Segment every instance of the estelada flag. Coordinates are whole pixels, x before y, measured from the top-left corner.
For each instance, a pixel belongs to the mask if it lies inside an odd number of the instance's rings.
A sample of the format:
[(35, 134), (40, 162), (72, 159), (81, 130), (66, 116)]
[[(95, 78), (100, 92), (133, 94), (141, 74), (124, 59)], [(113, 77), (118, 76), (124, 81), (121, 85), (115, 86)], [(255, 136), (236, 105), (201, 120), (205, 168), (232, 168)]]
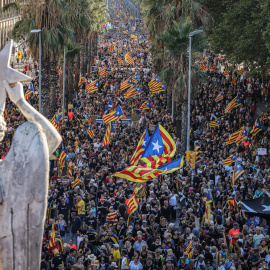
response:
[(111, 44), (111, 46), (109, 50), (109, 52), (112, 52), (114, 48), (113, 44)]

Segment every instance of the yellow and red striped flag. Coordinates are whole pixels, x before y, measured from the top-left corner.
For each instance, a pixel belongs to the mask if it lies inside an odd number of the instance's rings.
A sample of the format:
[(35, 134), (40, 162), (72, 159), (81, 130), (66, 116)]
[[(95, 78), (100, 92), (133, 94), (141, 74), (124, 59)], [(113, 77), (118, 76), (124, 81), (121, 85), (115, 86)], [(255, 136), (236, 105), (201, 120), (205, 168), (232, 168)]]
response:
[(150, 90), (153, 92), (153, 91), (158, 90), (161, 88), (162, 84), (162, 83), (159, 78), (158, 76), (155, 76), (149, 83), (148, 85)]
[(240, 176), (240, 175), (244, 173), (244, 170), (238, 161), (236, 159), (236, 161), (233, 174), (232, 181), (232, 187), (234, 187), (235, 182)]
[(229, 70), (225, 69), (223, 75), (226, 76), (228, 75), (228, 71)]
[(56, 113), (53, 118), (52, 118), (50, 122), (51, 122), (54, 127), (55, 127), (58, 132), (59, 130), (59, 115), (60, 114)]
[(220, 125), (221, 123), (221, 118), (216, 119), (218, 120), (210, 121), (209, 123), (209, 127), (216, 127)]
[(233, 154), (231, 155), (226, 159), (222, 162), (223, 166), (228, 166), (231, 165), (234, 161), (235, 163), (236, 158), (236, 154)]
[(79, 184), (80, 180), (78, 174), (75, 180), (72, 185), (72, 189), (73, 188), (77, 185)]
[(147, 100), (147, 101), (143, 103), (139, 109), (140, 110), (145, 110), (146, 108), (146, 110), (150, 109), (150, 100)]
[(187, 253), (189, 253), (192, 248), (192, 240), (187, 247), (186, 250)]
[(109, 124), (110, 122), (119, 120), (123, 115), (124, 114), (120, 105), (119, 107), (118, 105), (117, 109), (113, 110), (111, 113), (107, 114), (102, 117), (105, 124)]
[(92, 82), (87, 85), (86, 89), (88, 92), (88, 94), (98, 90), (99, 86), (99, 80), (96, 80)]
[(258, 132), (262, 131), (262, 130), (259, 118), (257, 118), (250, 133), (252, 134), (252, 139)]
[(109, 51), (110, 54), (112, 52), (114, 48), (113, 44), (111, 44)]
[(103, 69), (99, 72), (99, 76), (101, 77), (106, 75), (110, 73), (111, 71), (111, 69), (107, 67)]
[(25, 94), (25, 99), (28, 100), (30, 96), (34, 91), (33, 85), (31, 82)]
[(127, 214), (129, 214), (127, 221), (127, 226), (129, 226), (130, 225), (131, 215), (137, 210), (138, 206), (138, 201), (136, 197), (135, 193), (133, 193), (130, 198), (126, 201), (126, 204), (128, 208), (127, 209)]
[(130, 77), (124, 81), (120, 86), (120, 90), (122, 91), (128, 88), (132, 85), (132, 78)]
[(233, 109), (241, 105), (240, 92), (227, 106), (225, 109), (225, 113), (227, 111), (230, 113), (232, 110)]
[(236, 142), (237, 138), (238, 138), (239, 134), (242, 134), (244, 127), (241, 128), (234, 133), (225, 141), (226, 145), (228, 145)]
[(65, 151), (64, 147), (62, 147), (62, 151), (59, 158), (60, 171), (62, 172), (63, 170), (63, 164), (64, 160), (66, 157), (67, 156)]
[(117, 58), (117, 62), (120, 64), (121, 64), (121, 60), (118, 56)]
[(146, 129), (141, 137), (139, 142), (133, 155), (130, 161), (130, 163), (132, 166), (136, 166), (138, 164), (139, 160), (140, 159), (143, 152), (144, 152), (145, 148), (147, 145), (149, 141), (149, 137), (148, 128), (146, 128)]
[(202, 64), (201, 62), (200, 67), (204, 72), (206, 69), (203, 63)]
[(224, 98), (224, 90), (220, 92), (217, 97), (216, 96), (215, 102), (218, 102)]
[(49, 249), (52, 250), (54, 248), (55, 244), (55, 220), (53, 220), (52, 228), (51, 230), (49, 242)]
[(68, 175), (70, 179), (72, 176), (72, 163), (69, 159), (68, 164)]
[(105, 135), (103, 141), (102, 146), (106, 146), (106, 145), (110, 144), (111, 134), (111, 123), (109, 123), (108, 127), (107, 127)]
[(128, 51), (125, 55), (125, 59), (131, 66), (133, 64), (134, 60), (135, 59), (131, 57), (129, 52)]
[(91, 124), (91, 115), (89, 115), (88, 120), (88, 124)]
[(91, 128), (91, 126), (90, 124), (87, 132), (91, 139), (95, 138), (94, 137), (94, 134)]

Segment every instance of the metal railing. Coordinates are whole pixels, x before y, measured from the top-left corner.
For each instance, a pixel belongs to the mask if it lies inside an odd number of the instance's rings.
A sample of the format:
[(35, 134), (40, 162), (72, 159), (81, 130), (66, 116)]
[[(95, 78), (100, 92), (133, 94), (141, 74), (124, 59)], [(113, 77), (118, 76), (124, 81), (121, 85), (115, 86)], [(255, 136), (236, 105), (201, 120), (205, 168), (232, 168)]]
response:
[(6, 12), (0, 11), (0, 21), (1, 21), (9, 19), (16, 17), (20, 15), (20, 11), (16, 10), (11, 10), (13, 11), (4, 11)]

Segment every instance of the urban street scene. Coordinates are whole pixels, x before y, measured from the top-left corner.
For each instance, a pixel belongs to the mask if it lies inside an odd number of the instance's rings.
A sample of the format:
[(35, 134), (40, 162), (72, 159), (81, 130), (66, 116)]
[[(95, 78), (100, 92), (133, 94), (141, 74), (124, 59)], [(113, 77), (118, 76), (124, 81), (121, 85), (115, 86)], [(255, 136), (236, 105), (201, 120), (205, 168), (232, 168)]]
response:
[(270, 270), (270, 4), (268, 0), (21, 0), (0, 0), (0, 270)]

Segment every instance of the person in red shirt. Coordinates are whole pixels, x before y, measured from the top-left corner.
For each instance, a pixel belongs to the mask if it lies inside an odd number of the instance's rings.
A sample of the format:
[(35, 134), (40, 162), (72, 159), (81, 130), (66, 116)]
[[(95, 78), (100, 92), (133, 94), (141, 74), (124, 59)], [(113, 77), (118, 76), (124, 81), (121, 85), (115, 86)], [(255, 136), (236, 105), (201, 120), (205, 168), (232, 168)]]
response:
[(74, 116), (74, 113), (70, 110), (69, 110), (68, 115), (70, 122)]
[(229, 231), (228, 236), (231, 236), (232, 238), (232, 242), (235, 243), (236, 241), (237, 236), (238, 238), (239, 232), (238, 223), (234, 223), (233, 226), (233, 228)]
[(245, 147), (249, 147), (250, 144), (247, 138), (246, 139), (242, 141), (243, 146)]

